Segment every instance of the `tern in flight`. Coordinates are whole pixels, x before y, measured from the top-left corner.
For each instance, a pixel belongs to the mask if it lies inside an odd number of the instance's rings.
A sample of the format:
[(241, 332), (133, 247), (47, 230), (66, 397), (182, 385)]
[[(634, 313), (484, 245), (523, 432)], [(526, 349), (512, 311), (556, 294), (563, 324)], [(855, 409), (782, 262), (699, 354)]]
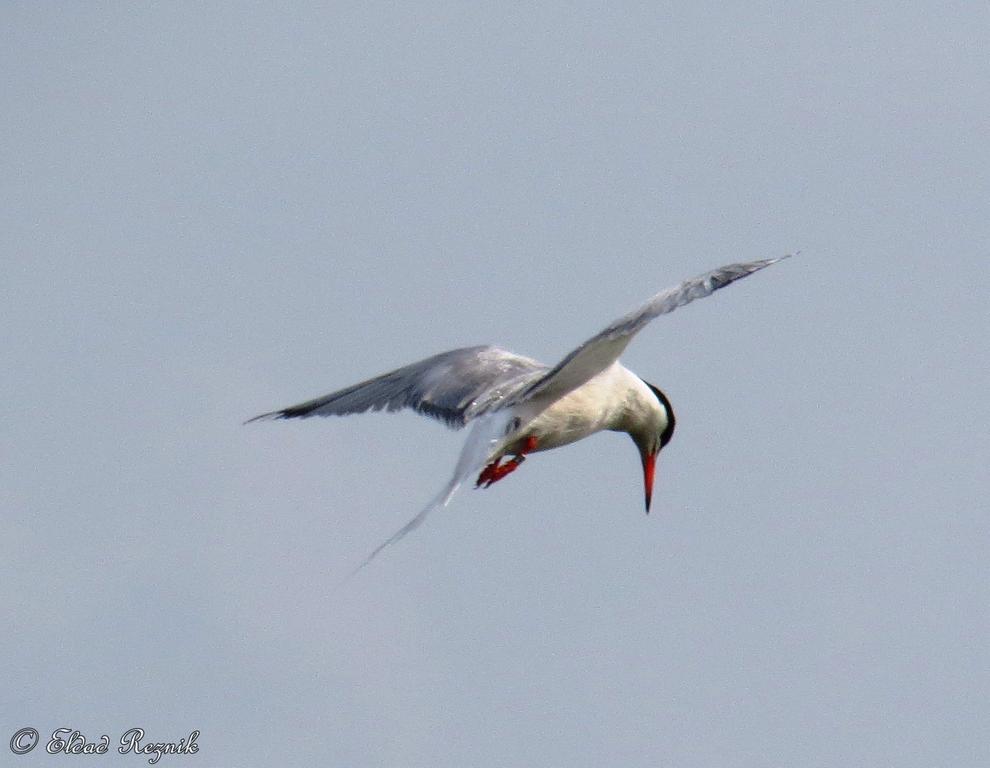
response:
[(334, 416), (384, 410), (393, 411), (408, 408), (440, 420), (455, 430), (473, 424), (450, 481), (432, 501), (400, 529), (373, 551), (354, 572), (368, 564), (377, 554), (419, 526), (432, 510), (445, 506), (465, 480), (478, 471), (476, 486), (486, 488), (515, 471), (529, 454), (563, 446), (603, 430), (628, 432), (640, 454), (643, 473), (646, 512), (650, 509), (657, 455), (671, 441), (676, 419), (670, 402), (664, 393), (623, 366), (618, 359), (635, 335), (655, 318), (711, 293), (789, 256), (722, 266), (661, 292), (574, 349), (553, 367), (493, 346), (474, 346), (447, 351), (327, 395), (252, 418), (248, 421)]

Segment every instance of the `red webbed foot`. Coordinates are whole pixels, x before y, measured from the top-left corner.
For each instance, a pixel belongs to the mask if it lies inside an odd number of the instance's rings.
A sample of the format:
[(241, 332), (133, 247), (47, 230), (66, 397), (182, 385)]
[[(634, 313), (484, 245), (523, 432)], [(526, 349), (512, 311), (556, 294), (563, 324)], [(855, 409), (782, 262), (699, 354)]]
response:
[(524, 461), (525, 456), (519, 455), (500, 465), (496, 461), (486, 467), (478, 478), (478, 487), (483, 483), (485, 488), (500, 480), (512, 472)]
[(531, 436), (526, 438), (524, 444), (516, 455), (505, 463), (500, 465), (502, 457), (498, 457), (484, 468), (477, 479), (476, 488), (484, 486), (486, 488), (513, 472), (525, 459), (525, 454), (536, 449), (537, 439)]
[(484, 468), (477, 478), (476, 484), (476, 488), (480, 487), (484, 484), (486, 487), (495, 481), (495, 475), (499, 468), (501, 457), (498, 457)]

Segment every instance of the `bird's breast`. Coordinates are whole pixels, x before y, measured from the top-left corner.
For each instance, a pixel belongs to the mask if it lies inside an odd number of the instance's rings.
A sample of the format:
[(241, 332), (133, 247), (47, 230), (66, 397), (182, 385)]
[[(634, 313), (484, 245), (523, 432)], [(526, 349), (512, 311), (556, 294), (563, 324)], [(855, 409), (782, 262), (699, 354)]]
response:
[(520, 442), (529, 435), (537, 439), (536, 452), (566, 445), (603, 430), (620, 428), (628, 405), (627, 390), (624, 386), (624, 379), (609, 369), (577, 389), (558, 399), (522, 427), (519, 436)]

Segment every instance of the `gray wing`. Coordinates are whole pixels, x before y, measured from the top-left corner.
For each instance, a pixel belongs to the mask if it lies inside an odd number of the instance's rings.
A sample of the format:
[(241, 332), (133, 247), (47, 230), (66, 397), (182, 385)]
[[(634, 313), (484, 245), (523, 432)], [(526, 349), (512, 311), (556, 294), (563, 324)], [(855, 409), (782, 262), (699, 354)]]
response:
[(616, 361), (636, 334), (652, 320), (700, 298), (708, 296), (733, 282), (789, 257), (789, 254), (777, 258), (727, 265), (698, 276), (657, 294), (644, 304), (615, 321), (598, 334), (583, 343), (545, 374), (511, 397), (511, 402), (505, 402), (506, 406), (534, 398), (555, 400), (582, 385)]
[(448, 351), (315, 399), (255, 417), (244, 423), (267, 419), (306, 418), (312, 416), (338, 416), (383, 410), (392, 411), (408, 408), (442, 421), (452, 428), (460, 428), (473, 418), (498, 408), (506, 398), (514, 395), (544, 375), (549, 367), (534, 360), (491, 346), (478, 346)]

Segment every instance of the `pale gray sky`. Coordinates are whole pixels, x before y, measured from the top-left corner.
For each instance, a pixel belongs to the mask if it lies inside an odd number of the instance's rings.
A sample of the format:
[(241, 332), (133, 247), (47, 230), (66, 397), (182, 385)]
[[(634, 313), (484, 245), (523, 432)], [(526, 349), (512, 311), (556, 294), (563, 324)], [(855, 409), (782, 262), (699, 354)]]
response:
[[(46, 4), (5, 2), (0, 9), (0, 302), (4, 308), (0, 483), (1, 764), (144, 766), (141, 756), (11, 756), (5, 744), (18, 728), (78, 728), (93, 739), (141, 726), (158, 742), (200, 731), (200, 754), (159, 764), (217, 768), (268, 766), (981, 766), (990, 764), (990, 582), (988, 578), (990, 107), (986, 4), (858, 3), (488, 4)], [(652, 516), (643, 516), (638, 456), (626, 437), (608, 433), (533, 459), (487, 492), (467, 491), (338, 592), (336, 582), (437, 490), (451, 470), (463, 436), (411, 414), (241, 426), (242, 420), (458, 345), (492, 342), (550, 362), (654, 291), (721, 263), (799, 250), (795, 258), (654, 323), (632, 345), (624, 361), (670, 395), (679, 427), (660, 463)]]

